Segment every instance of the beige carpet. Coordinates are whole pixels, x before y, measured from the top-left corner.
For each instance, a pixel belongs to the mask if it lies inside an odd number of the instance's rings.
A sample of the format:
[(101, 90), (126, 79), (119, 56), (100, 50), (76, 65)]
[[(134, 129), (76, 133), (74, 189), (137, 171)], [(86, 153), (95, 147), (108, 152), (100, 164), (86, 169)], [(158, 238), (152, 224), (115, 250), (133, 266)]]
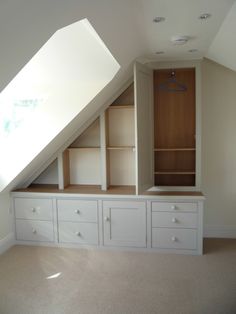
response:
[[(74, 314), (193, 314), (236, 314), (236, 240), (225, 240), (207, 239), (205, 243), (205, 256), (191, 256), (147, 253), (65, 249), (16, 246), (0, 256), (0, 314), (59, 314), (63, 313)], [(46, 279), (53, 275), (57, 278)]]

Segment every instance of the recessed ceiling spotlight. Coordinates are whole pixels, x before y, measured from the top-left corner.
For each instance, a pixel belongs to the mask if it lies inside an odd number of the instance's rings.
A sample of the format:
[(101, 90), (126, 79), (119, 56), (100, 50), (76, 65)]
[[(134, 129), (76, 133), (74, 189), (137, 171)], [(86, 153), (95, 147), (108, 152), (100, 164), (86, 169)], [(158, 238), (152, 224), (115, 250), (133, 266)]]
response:
[(211, 17), (211, 14), (209, 13), (205, 13), (201, 14), (198, 18), (201, 20), (205, 20)]
[(171, 38), (171, 42), (175, 45), (182, 45), (186, 43), (187, 43), (187, 41), (191, 38), (188, 36), (174, 36)]
[(165, 21), (165, 17), (163, 17), (157, 16), (159, 17), (155, 17), (153, 20), (154, 23), (158, 23), (163, 22)]
[(164, 54), (164, 51), (156, 51), (155, 54), (160, 55), (160, 54)]
[(191, 49), (187, 51), (191, 53), (198, 52), (198, 49)]

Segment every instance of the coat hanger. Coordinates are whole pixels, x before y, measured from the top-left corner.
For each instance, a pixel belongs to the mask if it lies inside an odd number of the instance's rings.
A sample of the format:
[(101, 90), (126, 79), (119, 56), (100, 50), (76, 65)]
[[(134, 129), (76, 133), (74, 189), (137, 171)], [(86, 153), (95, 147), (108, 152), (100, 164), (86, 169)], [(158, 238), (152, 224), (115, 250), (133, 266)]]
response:
[(172, 92), (183, 92), (187, 90), (187, 87), (183, 84), (177, 81), (176, 79), (176, 75), (174, 70), (172, 70), (169, 79), (163, 83), (159, 84), (159, 90), (163, 91)]

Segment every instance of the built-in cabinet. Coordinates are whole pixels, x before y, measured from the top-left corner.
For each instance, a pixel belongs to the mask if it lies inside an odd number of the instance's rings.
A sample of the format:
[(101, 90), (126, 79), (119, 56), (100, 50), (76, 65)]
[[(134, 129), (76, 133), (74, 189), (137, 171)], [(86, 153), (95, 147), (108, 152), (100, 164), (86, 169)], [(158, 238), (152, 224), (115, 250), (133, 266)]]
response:
[(199, 192), (200, 182), (200, 150), (199, 69), (197, 65), (185, 67), (181, 66), (161, 67), (153, 71), (150, 67), (137, 63), (134, 69), (134, 81), (127, 84), (118, 97), (96, 117), (87, 129), (71, 140), (71, 144), (59, 152), (56, 160), (27, 188), (14, 192), (14, 202), (16, 237), (18, 243), (44, 243), (61, 246), (70, 245), (74, 246), (119, 247), (137, 248), (151, 250), (197, 254), (202, 254), (202, 213), (204, 196)]
[(104, 245), (126, 247), (146, 247), (146, 206), (145, 202), (133, 200), (134, 201), (103, 201), (103, 205)]
[(78, 195), (58, 194), (49, 195), (42, 192), (39, 196), (35, 193), (13, 192), (15, 219), (16, 244), (39, 244), (58, 246), (80, 247), (84, 246), (103, 247), (109, 248), (116, 247), (157, 251), (191, 254), (202, 254), (202, 226), (203, 204), (204, 197), (200, 193), (190, 196), (154, 196), (154, 195), (126, 197), (121, 196), (117, 197), (111, 196), (92, 195), (91, 197)]

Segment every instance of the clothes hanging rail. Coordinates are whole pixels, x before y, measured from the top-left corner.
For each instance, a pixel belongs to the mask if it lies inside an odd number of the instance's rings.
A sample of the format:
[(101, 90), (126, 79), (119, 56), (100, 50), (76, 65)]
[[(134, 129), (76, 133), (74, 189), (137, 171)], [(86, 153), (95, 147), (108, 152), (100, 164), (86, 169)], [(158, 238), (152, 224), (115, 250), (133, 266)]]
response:
[(183, 92), (187, 91), (187, 87), (182, 83), (178, 82), (176, 78), (176, 74), (174, 70), (172, 70), (170, 76), (170, 78), (166, 81), (160, 84), (158, 88), (159, 90), (169, 92)]

